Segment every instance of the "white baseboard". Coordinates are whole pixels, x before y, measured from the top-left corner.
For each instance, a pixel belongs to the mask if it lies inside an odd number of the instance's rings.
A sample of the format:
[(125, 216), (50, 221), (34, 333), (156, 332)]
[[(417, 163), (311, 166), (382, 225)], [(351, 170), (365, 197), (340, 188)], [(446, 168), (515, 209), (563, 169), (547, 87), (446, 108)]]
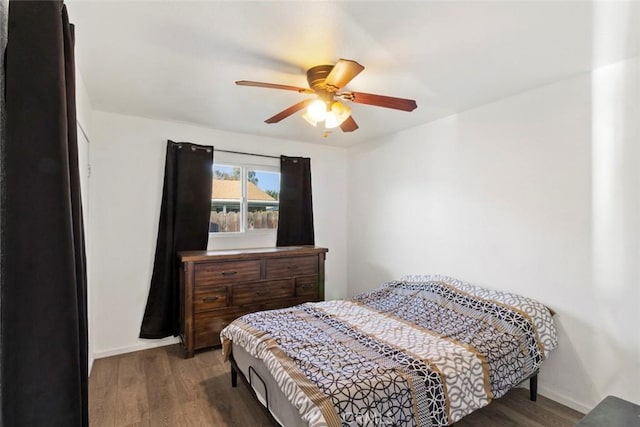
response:
[[(538, 394), (559, 403), (584, 414), (585, 414), (592, 410), (593, 408), (578, 402), (562, 394), (556, 392), (544, 386), (545, 385), (538, 384)], [(517, 387), (523, 388), (529, 390), (529, 382), (528, 380), (523, 383)]]
[(171, 337), (159, 340), (139, 340), (140, 342), (135, 345), (99, 351), (94, 351), (93, 355), (94, 359), (98, 359), (137, 351), (171, 345), (181, 342), (178, 337)]
[(571, 398), (562, 394), (556, 392), (542, 385), (538, 385), (538, 390), (539, 394), (573, 409), (584, 414), (586, 414), (594, 408), (582, 403), (578, 402)]
[(88, 377), (90, 377), (94, 361), (95, 360), (93, 356), (89, 356), (88, 361)]

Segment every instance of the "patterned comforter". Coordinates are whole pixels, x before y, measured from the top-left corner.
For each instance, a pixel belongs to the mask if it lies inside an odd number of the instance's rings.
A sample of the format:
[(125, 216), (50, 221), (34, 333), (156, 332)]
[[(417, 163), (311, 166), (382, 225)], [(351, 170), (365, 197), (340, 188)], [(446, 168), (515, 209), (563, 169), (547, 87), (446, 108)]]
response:
[(514, 294), (483, 289), (445, 276), (414, 276), (386, 284), (382, 287), (351, 299), (304, 304), (286, 309), (253, 313), (239, 318), (222, 331), (223, 350), (228, 357), (232, 342), (243, 347), (253, 356), (263, 361), (282, 390), (310, 426), (367, 425), (434, 426), (450, 425), (476, 409), (484, 406), (533, 374), (558, 342), (550, 311), (537, 301)]

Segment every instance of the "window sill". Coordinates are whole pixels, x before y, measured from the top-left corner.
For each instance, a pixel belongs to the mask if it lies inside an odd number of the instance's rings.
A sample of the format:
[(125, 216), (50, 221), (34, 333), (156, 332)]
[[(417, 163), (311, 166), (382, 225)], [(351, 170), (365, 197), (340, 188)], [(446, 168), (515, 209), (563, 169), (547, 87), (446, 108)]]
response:
[(259, 229), (245, 232), (223, 232), (209, 233), (208, 246), (208, 250), (249, 248), (264, 247), (275, 247), (277, 236), (276, 230), (272, 229)]
[(242, 237), (261, 236), (276, 235), (277, 229), (256, 229), (243, 232), (209, 232), (209, 238), (237, 238)]

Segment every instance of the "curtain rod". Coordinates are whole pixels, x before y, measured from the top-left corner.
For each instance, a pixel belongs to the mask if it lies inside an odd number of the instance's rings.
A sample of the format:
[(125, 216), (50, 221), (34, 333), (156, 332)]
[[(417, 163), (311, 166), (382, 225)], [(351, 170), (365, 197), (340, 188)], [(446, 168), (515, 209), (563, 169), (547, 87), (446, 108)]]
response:
[(251, 156), (262, 157), (267, 158), (280, 159), (280, 156), (274, 156), (261, 154), (244, 152), (227, 150), (217, 149), (214, 148), (214, 153), (215, 151), (234, 154), (238, 154)]

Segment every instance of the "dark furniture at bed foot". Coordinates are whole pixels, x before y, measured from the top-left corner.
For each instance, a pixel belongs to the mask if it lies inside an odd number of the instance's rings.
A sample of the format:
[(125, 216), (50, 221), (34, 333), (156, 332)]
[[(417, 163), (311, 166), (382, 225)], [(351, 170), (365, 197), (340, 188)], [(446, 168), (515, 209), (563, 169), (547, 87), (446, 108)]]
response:
[(324, 266), (327, 249), (313, 246), (266, 248), (212, 251), (193, 251), (179, 252), (180, 268), (180, 335), (186, 358), (192, 357), (195, 350), (220, 345), (220, 331), (238, 317), (256, 311), (283, 308), (307, 302), (324, 300)]
[(591, 411), (582, 419), (578, 423), (575, 427), (600, 427), (604, 426), (611, 427), (640, 427), (640, 405), (624, 400), (614, 396), (608, 396), (603, 400)]

